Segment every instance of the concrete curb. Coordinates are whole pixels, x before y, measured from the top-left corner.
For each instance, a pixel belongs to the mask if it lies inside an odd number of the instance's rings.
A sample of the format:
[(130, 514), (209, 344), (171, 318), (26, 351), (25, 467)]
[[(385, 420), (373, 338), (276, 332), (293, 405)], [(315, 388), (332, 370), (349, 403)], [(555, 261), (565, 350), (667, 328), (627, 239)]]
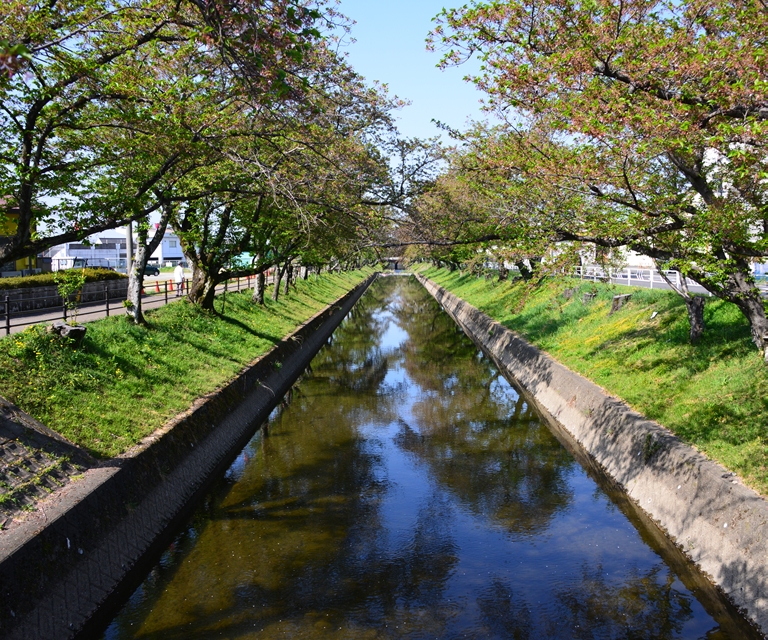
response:
[(768, 630), (768, 503), (756, 493), (740, 484), (734, 475), (685, 444), (663, 427), (640, 415), (593, 383), (571, 371), (471, 305), (421, 275), (415, 276), (470, 337), (497, 360), (507, 371), (576, 441), (589, 455), (671, 539), (765, 634)]
[(25, 640), (63, 638), (92, 634), (102, 624), (105, 609), (120, 599), (142, 573), (144, 557), (164, 547), (174, 524), (184, 519), (217, 472), (226, 468), (302, 372), (378, 274), (373, 275), (312, 318), (222, 388), (197, 400), (191, 407), (122, 456), (85, 473), (83, 479), (69, 484), (54, 503), (47, 505), (40, 519), (31, 520), (0, 535), (0, 637)]

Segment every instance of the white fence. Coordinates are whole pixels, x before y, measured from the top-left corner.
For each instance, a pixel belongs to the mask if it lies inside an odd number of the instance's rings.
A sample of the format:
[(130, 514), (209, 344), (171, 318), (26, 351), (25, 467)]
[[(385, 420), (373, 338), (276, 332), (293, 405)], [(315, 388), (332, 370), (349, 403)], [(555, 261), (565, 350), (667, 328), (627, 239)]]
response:
[[(620, 269), (604, 268), (597, 265), (574, 267), (574, 275), (582, 279), (597, 281), (609, 282), (631, 286), (639, 286), (651, 288), (669, 288), (667, 283), (658, 270), (630, 267)], [(664, 270), (663, 272), (666, 276), (675, 286), (679, 287), (681, 282), (681, 273), (674, 270)], [(689, 288), (695, 290), (703, 290), (702, 286), (687, 277), (686, 282)]]
[[(629, 267), (620, 269), (605, 268), (596, 265), (574, 267), (573, 273), (575, 277), (588, 280), (651, 288), (666, 289), (670, 288), (658, 270), (653, 269)], [(754, 275), (762, 296), (768, 298), (768, 282), (764, 275)], [(696, 293), (703, 293), (712, 296), (704, 287), (687, 277), (686, 282), (690, 291)], [(682, 275), (677, 271), (673, 270), (662, 271), (674, 285), (679, 287)]]

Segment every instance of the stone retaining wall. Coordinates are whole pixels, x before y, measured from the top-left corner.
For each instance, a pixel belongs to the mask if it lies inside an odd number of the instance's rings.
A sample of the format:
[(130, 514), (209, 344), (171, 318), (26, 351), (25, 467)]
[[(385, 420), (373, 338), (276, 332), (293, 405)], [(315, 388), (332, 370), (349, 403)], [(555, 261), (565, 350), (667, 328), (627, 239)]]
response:
[[(64, 304), (58, 293), (58, 287), (52, 286), (35, 287), (16, 289), (6, 289), (0, 290), (0, 313), (5, 314), (5, 301), (7, 295), (11, 315), (23, 312), (52, 308), (61, 308)], [(80, 304), (103, 301), (105, 300), (105, 290), (108, 294), (110, 300), (127, 298), (128, 277), (116, 279), (85, 283), (80, 298)]]
[(181, 522), (218, 472), (226, 468), (259, 427), (370, 284), (374, 275), (303, 325), (221, 389), (196, 401), (192, 407), (122, 456), (85, 473), (83, 478), (66, 486), (57, 502), (49, 503), (40, 515), (0, 535), (0, 638), (27, 640), (91, 636), (111, 613), (111, 607), (136, 585), (146, 568), (142, 559), (166, 546), (175, 524)]
[(626, 493), (716, 585), (766, 633), (768, 629), (768, 505), (758, 494), (742, 485), (736, 476), (683, 443), (666, 429), (631, 410), (626, 404), (610, 396), (601, 388), (570, 370), (472, 306), (423, 276), (416, 277), (471, 338), (493, 357), (586, 451), (591, 457)]

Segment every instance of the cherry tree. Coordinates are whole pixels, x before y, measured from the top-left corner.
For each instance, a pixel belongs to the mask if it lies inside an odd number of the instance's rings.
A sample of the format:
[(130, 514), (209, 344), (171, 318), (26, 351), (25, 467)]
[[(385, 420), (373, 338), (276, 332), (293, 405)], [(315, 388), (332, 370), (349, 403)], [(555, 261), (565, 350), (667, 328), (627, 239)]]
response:
[[(193, 46), (197, 51), (217, 51), (225, 67), (265, 104), (299, 95), (308, 82), (302, 72), (302, 58), (322, 37), (317, 27), (329, 24), (335, 14), (318, 3), (289, 0), (253, 3), (236, 0), (82, 0), (40, 3), (29, 0), (7, 0), (0, 5), (0, 64), (4, 65), (0, 89), (0, 191), (7, 208), (0, 212), (0, 224), (15, 231), (6, 235), (0, 247), (0, 263), (42, 251), (48, 247), (140, 219), (159, 207), (150, 194), (187, 157), (184, 147), (160, 146), (165, 154), (137, 179), (98, 191), (118, 154), (105, 132), (123, 127), (136, 130), (134, 115), (137, 106), (154, 97), (143, 93), (147, 78), (162, 77), (164, 56), (174, 47)], [(184, 109), (184, 104), (169, 107), (169, 116)]]
[(679, 3), (598, 0), (587, 4), (565, 0), (477, 2), (441, 13), (432, 36), (433, 45), (445, 47), (444, 65), (458, 64), (476, 54), (484, 65), (473, 81), (488, 94), (488, 107), (497, 111), (507, 122), (507, 133), (497, 139), (507, 151), (495, 160), (500, 177), (512, 174), (525, 178), (528, 194), (516, 193), (518, 221), (529, 211), (538, 235), (551, 235), (553, 241), (586, 241), (605, 247), (628, 246), (699, 282), (712, 293), (737, 305), (750, 323), (754, 343), (762, 350), (768, 330), (764, 306), (751, 272), (751, 260), (768, 257), (768, 201), (765, 138), (768, 121), (768, 62), (763, 54), (768, 14), (763, 3), (747, 1), (691, 0)]

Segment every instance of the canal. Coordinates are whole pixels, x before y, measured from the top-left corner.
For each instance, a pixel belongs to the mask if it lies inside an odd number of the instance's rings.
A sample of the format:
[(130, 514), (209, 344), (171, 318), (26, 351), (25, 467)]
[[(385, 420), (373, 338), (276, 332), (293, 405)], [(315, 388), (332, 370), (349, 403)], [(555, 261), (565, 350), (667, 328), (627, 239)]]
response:
[(283, 404), (240, 453), (105, 631), (105, 638), (737, 638), (755, 637), (745, 621), (670, 546), (653, 541), (659, 538), (607, 484), (579, 464), (530, 405), (412, 278), (380, 278), (357, 304)]

